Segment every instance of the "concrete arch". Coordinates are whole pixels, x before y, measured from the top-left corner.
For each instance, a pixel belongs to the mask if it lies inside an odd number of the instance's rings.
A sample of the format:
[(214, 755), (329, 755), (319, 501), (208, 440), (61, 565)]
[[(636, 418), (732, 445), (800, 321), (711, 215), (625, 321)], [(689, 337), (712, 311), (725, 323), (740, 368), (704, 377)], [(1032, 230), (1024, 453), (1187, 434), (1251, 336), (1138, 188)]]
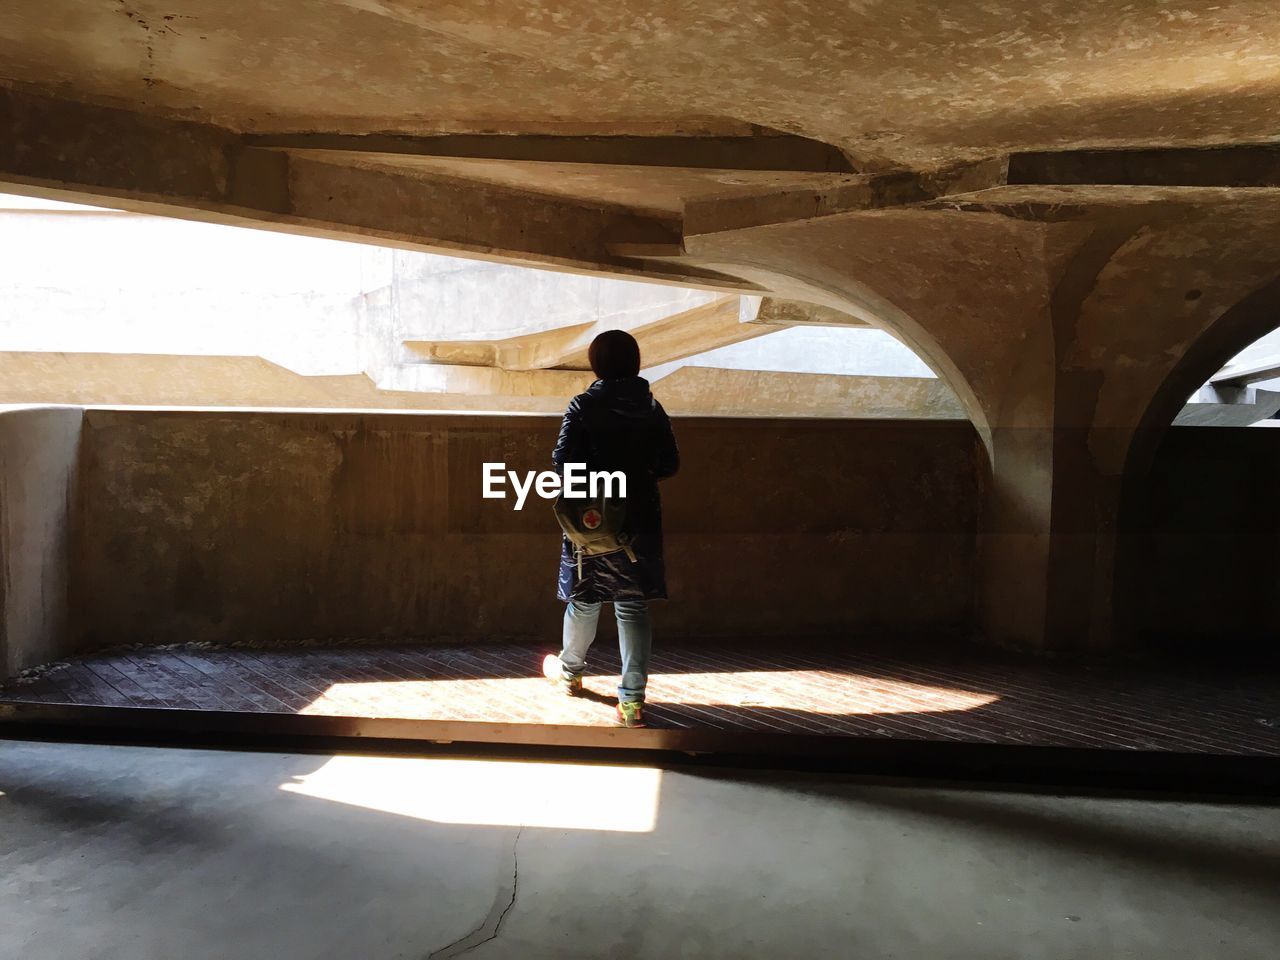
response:
[(1152, 450), (1188, 396), (1236, 351), (1277, 324), (1266, 317), (1266, 288), (1280, 276), (1280, 261), (1268, 245), (1256, 242), (1262, 232), (1280, 228), (1280, 210), (1259, 201), (1232, 201), (1201, 209), (1182, 204), (1161, 205), (1150, 211), (1139, 209), (1119, 214), (1100, 226), (1088, 246), (1099, 246), (1100, 266), (1087, 282), (1087, 294), (1066, 310), (1055, 310), (1060, 378), (1058, 420), (1063, 426), (1089, 428), (1089, 452), (1104, 474), (1118, 478), (1149, 461)]
[(1118, 540), (1116, 550), (1114, 625), (1120, 636), (1133, 643), (1141, 631), (1139, 607), (1145, 553), (1140, 542), (1143, 505), (1158, 450), (1188, 396), (1246, 346), (1280, 326), (1280, 276), (1275, 277), (1230, 307), (1187, 348), (1151, 397), (1136, 428), (1126, 456), (1118, 504)]
[(1045, 244), (1052, 228), (1044, 224), (993, 214), (950, 211), (895, 210), (687, 237), (681, 262), (748, 280), (786, 296), (814, 301), (862, 316), (904, 341), (952, 388), (981, 437), (989, 458), (995, 456), (995, 433), (1002, 420), (1024, 416), (1023, 410), (1005, 410), (1011, 372), (1024, 363), (1029, 351), (1039, 358), (1043, 344), (1027, 340), (1028, 331), (1047, 315), (1050, 290)]
[(983, 443), (973, 600), (979, 633), (996, 643), (1029, 648), (1044, 643), (1051, 474), (1046, 472), (1053, 458), (1044, 448), (1052, 434), (1054, 363), (1050, 308), (1055, 269), (1088, 231), (1081, 224), (1051, 225), (983, 211), (880, 211), (864, 216), (826, 218), (800, 226), (786, 225), (685, 240), (694, 264), (749, 279), (797, 298), (818, 300), (841, 309), (861, 309), (913, 348), (956, 393)]
[(1128, 614), (1120, 611), (1131, 599), (1134, 561), (1128, 540), (1133, 498), (1139, 494), (1159, 443), (1185, 399), (1236, 350), (1276, 324), (1265, 317), (1277, 294), (1260, 293), (1274, 282), (1279, 268), (1273, 253), (1256, 242), (1257, 231), (1276, 223), (1276, 211), (1257, 202), (1233, 200), (1199, 209), (1178, 201), (1116, 211), (1100, 221), (1058, 281), (1053, 312), (1055, 343), (1052, 449), (1052, 600), (1047, 620), (1058, 625), (1064, 642), (1102, 648), (1128, 639)]
[(868, 286), (850, 278), (829, 278), (815, 275), (806, 270), (782, 270), (758, 261), (743, 259), (731, 261), (716, 261), (711, 268), (757, 283), (780, 296), (817, 304), (847, 313), (900, 339), (941, 379), (953, 390), (989, 451), (991, 430), (987, 415), (968, 381), (949, 356), (923, 326), (906, 312)]
[(1143, 412), (1125, 462), (1125, 478), (1141, 477), (1149, 468), (1159, 443), (1188, 397), (1234, 356), (1255, 341), (1280, 326), (1280, 274), (1273, 280), (1256, 289), (1227, 310), (1189, 346), (1158, 387)]

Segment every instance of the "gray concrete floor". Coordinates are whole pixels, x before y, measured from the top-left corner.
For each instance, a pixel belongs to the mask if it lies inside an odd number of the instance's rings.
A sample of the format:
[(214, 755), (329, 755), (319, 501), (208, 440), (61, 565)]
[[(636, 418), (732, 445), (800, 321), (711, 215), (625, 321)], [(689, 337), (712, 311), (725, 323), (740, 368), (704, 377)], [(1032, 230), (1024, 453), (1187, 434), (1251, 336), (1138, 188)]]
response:
[(380, 759), (0, 742), (0, 957), (28, 960), (258, 958), (408, 958), (671, 957), (1044, 958), (1268, 958), (1280, 956), (1280, 808), (875, 786), (808, 775), (704, 775), (643, 769), (422, 759)]

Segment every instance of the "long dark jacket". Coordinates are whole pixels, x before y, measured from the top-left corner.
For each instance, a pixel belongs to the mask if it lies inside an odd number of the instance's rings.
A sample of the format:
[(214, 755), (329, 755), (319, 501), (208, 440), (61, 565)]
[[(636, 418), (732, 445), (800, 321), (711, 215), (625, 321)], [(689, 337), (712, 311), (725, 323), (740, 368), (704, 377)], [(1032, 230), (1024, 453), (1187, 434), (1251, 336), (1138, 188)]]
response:
[(622, 471), (627, 477), (627, 527), (633, 535), (634, 563), (623, 552), (583, 559), (583, 573), (579, 579), (576, 560), (567, 538), (562, 539), (558, 584), (558, 599), (596, 602), (624, 600), (661, 599), (667, 596), (663, 555), (662, 523), (658, 481), (676, 474), (680, 458), (668, 415), (650, 393), (648, 381), (639, 376), (595, 381), (586, 392), (575, 397), (567, 408), (552, 458), (558, 471), (567, 463), (585, 463), (588, 471)]

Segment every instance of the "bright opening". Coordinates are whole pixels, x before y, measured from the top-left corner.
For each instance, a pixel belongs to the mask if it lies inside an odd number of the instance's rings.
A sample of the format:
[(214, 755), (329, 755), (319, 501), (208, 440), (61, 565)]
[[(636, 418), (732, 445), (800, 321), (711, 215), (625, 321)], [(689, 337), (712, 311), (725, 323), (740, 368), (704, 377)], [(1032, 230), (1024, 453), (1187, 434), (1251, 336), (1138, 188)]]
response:
[(641, 342), (648, 378), (674, 415), (964, 419), (955, 395), (907, 346), (861, 317), (800, 302), (525, 268), (348, 242), (189, 221), (0, 194), (0, 243), (7, 267), (0, 279), (0, 404), (63, 403), (107, 406), (447, 410), (554, 414), (591, 382), (585, 347), (601, 329), (626, 328)]
[(1280, 426), (1280, 328), (1255, 341), (1235, 356), (1192, 396), (1174, 422), (1179, 425), (1236, 427), (1241, 426), (1273, 427)]

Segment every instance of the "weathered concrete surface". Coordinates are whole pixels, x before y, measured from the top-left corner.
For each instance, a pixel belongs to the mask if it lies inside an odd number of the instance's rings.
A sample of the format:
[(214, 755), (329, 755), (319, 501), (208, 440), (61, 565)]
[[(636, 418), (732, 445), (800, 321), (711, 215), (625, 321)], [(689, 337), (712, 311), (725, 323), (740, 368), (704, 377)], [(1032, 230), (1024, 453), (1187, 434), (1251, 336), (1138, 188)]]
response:
[(946, 159), (1020, 149), (1268, 140), (1274, 133), (1269, 106), (1279, 88), (1270, 40), (1276, 30), (1276, 8), (1263, 0), (1230, 4), (1188, 0), (1176, 6), (1117, 6), (1104, 0), (949, 4), (942, 15), (882, 3), (834, 11), (812, 0), (782, 6), (769, 0), (690, 7), (679, 3), (602, 5), (580, 1), (522, 8), (457, 0), (428, 6), (409, 0), (347, 0), (307, 6), (176, 0), (162, 7), (20, 0), (4, 7), (0, 51), (9, 79), (108, 101), (260, 131), (406, 131), (708, 133), (742, 132), (753, 122), (835, 143), (860, 163), (938, 164)]
[(82, 411), (74, 408), (0, 410), (0, 676), (7, 676), (60, 656), (69, 648), (71, 611), (69, 606), (70, 548), (74, 526)]
[(1276, 869), (1280, 813), (1275, 807), (891, 787), (795, 775), (696, 774), (643, 768), (432, 759), (312, 756), (0, 742), (0, 906), (0, 955), (28, 960), (166, 960), (414, 958), (542, 958), (621, 956), (649, 958), (845, 957), (980, 960), (1086, 960), (1159, 957), (1165, 960), (1271, 960), (1280, 932)]
[[(64, 410), (29, 410), (0, 414), (6, 673), (68, 652), (121, 642), (366, 637), (483, 639), (557, 636), (560, 607), (552, 595), (558, 532), (545, 502), (532, 499), (523, 512), (480, 496), (481, 462), (497, 459), (520, 471), (545, 467), (557, 422), (553, 417), (175, 412), (88, 410)], [(962, 422), (687, 420), (677, 422), (685, 469), (665, 489), (672, 602), (658, 606), (659, 629), (667, 636), (911, 636), (922, 634), (983, 637), (973, 602), (981, 596), (980, 457), (971, 428)], [(1280, 583), (1273, 544), (1280, 529), (1272, 492), (1276, 456), (1269, 431), (1180, 428), (1169, 435), (1149, 476), (1121, 515), (1116, 602), (1125, 637), (1135, 644), (1262, 653), (1273, 643)], [(1011, 590), (1024, 571), (1009, 569)]]
[(655, 388), (668, 410), (684, 416), (765, 417), (792, 417), (880, 419), (967, 420), (966, 414), (947, 385), (942, 380), (919, 377), (887, 377), (792, 373), (690, 366), (682, 368), (656, 382)]
[[(562, 607), (553, 597), (559, 533), (547, 502), (534, 499), (517, 513), (511, 501), (481, 499), (482, 462), (501, 461), (518, 471), (547, 468), (558, 419), (391, 415), (89, 411), (85, 414), (80, 521), (76, 529), (73, 602), (81, 648), (132, 641), (251, 640), (308, 637), (557, 637)], [(968, 424), (957, 422), (682, 420), (677, 423), (683, 471), (664, 488), (671, 603), (658, 606), (658, 629), (667, 636), (903, 635), (965, 631), (971, 619), (976, 511), (975, 438)]]

